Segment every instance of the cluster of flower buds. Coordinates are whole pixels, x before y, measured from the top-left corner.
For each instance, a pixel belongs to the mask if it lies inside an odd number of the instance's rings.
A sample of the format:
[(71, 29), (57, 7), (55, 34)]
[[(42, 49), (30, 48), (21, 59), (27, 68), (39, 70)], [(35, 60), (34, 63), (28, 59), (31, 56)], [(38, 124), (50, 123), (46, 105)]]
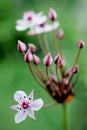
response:
[[(52, 8), (51, 7), (48, 14), (48, 18), (52, 21), (52, 24), (48, 24), (47, 21), (47, 16), (45, 16), (44, 17), (43, 12), (41, 12), (37, 14), (34, 12), (33, 11), (27, 12), (24, 13), (23, 18), (17, 21), (16, 29), (19, 31), (22, 31), (26, 29), (29, 29), (28, 35), (36, 35), (37, 41), (39, 44), (42, 50), (44, 57), (43, 56), (43, 61), (45, 72), (40, 66), (40, 59), (35, 53), (37, 49), (35, 45), (31, 43), (27, 44), (29, 45), (27, 47), (26, 44), (19, 40), (18, 43), (17, 47), (18, 49), (23, 55), (25, 62), (27, 63), (30, 70), (34, 78), (43, 89), (47, 91), (50, 95), (56, 102), (57, 103), (65, 104), (69, 102), (73, 99), (74, 95), (73, 88), (74, 84), (74, 80), (73, 79), (74, 75), (78, 73), (78, 61), (80, 54), (81, 50), (84, 46), (84, 42), (81, 40), (77, 42), (78, 52), (76, 56), (75, 60), (71, 68), (66, 69), (66, 63), (62, 53), (62, 40), (64, 36), (64, 33), (62, 29), (59, 29), (58, 33), (56, 35), (55, 29), (59, 26), (59, 22), (56, 22), (57, 18), (57, 14), (55, 10)], [(43, 40), (39, 37), (37, 36), (41, 33), (50, 32), (48, 31), (52, 32), (53, 43), (51, 47), (54, 47), (52, 48), (51, 49), (46, 36), (47, 35), (43, 35)], [(40, 105), (38, 109), (37, 107), (37, 110), (42, 107), (42, 100), (40, 100)], [(23, 105), (22, 106), (23, 110), (25, 110), (24, 106), (28, 108), (27, 104)], [(54, 56), (53, 54), (50, 50), (54, 50)], [(35, 67), (30, 63), (33, 62), (35, 66)], [(17, 110), (17, 108), (12, 107), (12, 108)], [(28, 115), (34, 118), (34, 116)], [(17, 120), (18, 123), (21, 120)], [(26, 117), (22, 118), (25, 119)], [(59, 44), (56, 43), (59, 42)], [(52, 68), (53, 66), (54, 68), (54, 69)], [(34, 110), (36, 109), (35, 107)], [(35, 68), (36, 66), (36, 70)]]

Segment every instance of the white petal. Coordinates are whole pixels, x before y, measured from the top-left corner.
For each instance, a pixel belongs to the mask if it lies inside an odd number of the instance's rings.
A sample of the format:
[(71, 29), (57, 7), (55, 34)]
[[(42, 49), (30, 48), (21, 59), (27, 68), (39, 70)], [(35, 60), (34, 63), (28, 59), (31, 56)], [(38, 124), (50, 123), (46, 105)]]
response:
[(19, 102), (19, 103), (23, 101), (26, 101), (27, 100), (27, 96), (25, 92), (23, 91), (19, 91), (21, 90), (17, 91), (16, 91), (14, 95), (14, 97), (15, 101)]
[(28, 29), (28, 25), (16, 25), (16, 30), (20, 31), (24, 31), (24, 30)]
[(11, 106), (11, 109), (19, 111), (21, 111), (22, 108), (21, 105), (13, 105), (15, 106)]
[(35, 90), (32, 90), (28, 97), (28, 101), (31, 102), (33, 101), (34, 91)]
[(27, 113), (30, 118), (35, 119), (36, 119), (34, 115), (34, 111), (30, 109), (29, 109)]
[(27, 21), (21, 19), (16, 21), (17, 25), (16, 26), (16, 30), (21, 31), (28, 29), (29, 25)]
[(59, 25), (59, 22), (54, 22), (53, 25), (53, 29), (57, 29), (55, 28), (59, 27), (60, 23)]
[(26, 112), (20, 111), (22, 112), (18, 112), (15, 116), (15, 122), (18, 123), (19, 123), (26, 119), (27, 115), (27, 112)]
[(40, 99), (34, 100), (31, 104), (31, 109), (37, 111), (42, 108), (43, 104), (43, 100), (39, 98)]
[(44, 31), (43, 30), (41, 27), (37, 26), (35, 28), (30, 30), (28, 33), (28, 35), (31, 35), (40, 34)]
[(46, 16), (42, 16), (38, 21), (38, 24), (41, 24), (46, 22), (47, 18)]

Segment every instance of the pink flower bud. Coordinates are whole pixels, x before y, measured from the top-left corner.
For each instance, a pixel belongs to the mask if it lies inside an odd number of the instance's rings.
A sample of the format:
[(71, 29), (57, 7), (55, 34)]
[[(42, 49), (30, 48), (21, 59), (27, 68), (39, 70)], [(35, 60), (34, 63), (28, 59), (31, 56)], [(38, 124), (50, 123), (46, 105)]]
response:
[(35, 45), (31, 43), (29, 43), (28, 46), (28, 48), (32, 54), (37, 50), (35, 49), (37, 49)]
[(84, 41), (81, 40), (77, 42), (77, 45), (79, 49), (82, 49), (83, 48), (85, 44)]
[(60, 65), (61, 63), (61, 58), (60, 54), (57, 54), (54, 59), (55, 64)]
[(75, 65), (71, 70), (73, 74), (74, 74), (78, 73), (78, 65)]
[(33, 57), (32, 53), (28, 50), (25, 55), (24, 58), (24, 59), (27, 63), (31, 63), (29, 62), (33, 61)]
[(72, 74), (76, 74), (78, 71), (78, 65), (76, 65), (73, 67), (68, 69), (66, 72), (65, 76), (71, 76)]
[(57, 36), (59, 40), (60, 39), (61, 40), (63, 38), (64, 34), (63, 30), (61, 28), (58, 32)]
[(38, 56), (34, 55), (33, 56), (33, 61), (35, 65), (38, 65), (40, 62), (40, 58)]
[(50, 8), (48, 15), (49, 19), (53, 21), (55, 21), (57, 19), (57, 15), (56, 11), (52, 8)]
[(59, 55), (61, 54), (57, 54), (54, 59), (55, 64), (56, 64), (60, 67), (61, 67), (65, 66), (65, 62), (64, 58)]
[(23, 53), (24, 52), (26, 51), (26, 45), (22, 42), (19, 40), (18, 41), (17, 47), (19, 51)]
[(52, 57), (50, 52), (44, 57), (43, 61), (45, 66), (51, 66), (53, 61)]

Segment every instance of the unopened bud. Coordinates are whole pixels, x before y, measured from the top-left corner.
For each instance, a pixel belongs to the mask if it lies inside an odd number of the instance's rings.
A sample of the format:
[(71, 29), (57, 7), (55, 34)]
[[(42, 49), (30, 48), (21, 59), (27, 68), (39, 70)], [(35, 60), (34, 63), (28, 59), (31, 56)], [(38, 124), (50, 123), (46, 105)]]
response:
[(75, 65), (71, 70), (73, 74), (74, 74), (78, 73), (78, 65)]
[(25, 55), (24, 58), (24, 59), (27, 63), (31, 63), (29, 62), (33, 61), (33, 57), (32, 53), (28, 50)]
[(61, 28), (58, 32), (57, 36), (59, 40), (60, 39), (61, 40), (63, 38), (64, 34), (63, 30)]
[(61, 58), (60, 54), (57, 54), (54, 59), (55, 64), (60, 65), (61, 63)]
[(44, 57), (43, 61), (45, 66), (51, 66), (53, 61), (52, 57), (50, 52)]
[(40, 62), (40, 58), (38, 56), (34, 55), (33, 56), (33, 61), (35, 65), (38, 65)]
[(57, 54), (54, 59), (55, 64), (56, 64), (60, 67), (61, 67), (65, 66), (65, 62), (64, 58), (59, 55), (61, 54)]
[(85, 44), (84, 41), (81, 40), (77, 42), (77, 44), (78, 48), (82, 49), (83, 48)]
[(56, 11), (52, 8), (50, 8), (48, 15), (49, 19), (53, 21), (55, 21), (57, 19), (57, 15)]
[(26, 51), (26, 46), (23, 42), (22, 43), (19, 39), (18, 42), (17, 46), (18, 50), (22, 53)]
[(29, 51), (33, 54), (36, 50), (37, 49), (35, 45), (31, 43), (29, 43), (28, 46)]

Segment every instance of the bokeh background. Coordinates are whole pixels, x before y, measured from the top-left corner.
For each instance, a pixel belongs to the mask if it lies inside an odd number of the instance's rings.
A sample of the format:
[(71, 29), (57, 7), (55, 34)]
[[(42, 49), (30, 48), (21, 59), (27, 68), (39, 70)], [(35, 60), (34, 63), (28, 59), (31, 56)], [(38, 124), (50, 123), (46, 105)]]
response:
[[(14, 120), (14, 116), (16, 113), (16, 111), (12, 111), (9, 107), (17, 103), (13, 100), (13, 94), (14, 94), (16, 90), (23, 90), (28, 94), (30, 93), (33, 88), (35, 91), (35, 98), (42, 97), (45, 103), (49, 103), (53, 101), (48, 94), (43, 91), (33, 78), (29, 71), (27, 66), (24, 61), (22, 56), (21, 55), (17, 50), (17, 40), (19, 39), (26, 43), (33, 42), (38, 46), (37, 42), (35, 41), (34, 37), (29, 37), (26, 35), (26, 31), (22, 32), (19, 32), (15, 30), (15, 23), (17, 19), (21, 18), (24, 11), (33, 10), (37, 12), (42, 11), (47, 15), (48, 13), (49, 8), (52, 7), (57, 11), (58, 15), (58, 19), (60, 22), (65, 34), (63, 41), (63, 51), (64, 55), (66, 58), (67, 62), (67, 66), (69, 66), (73, 64), (77, 51), (76, 42), (81, 39), (84, 40), (85, 44), (87, 43), (87, 0), (33, 0), (0, 0), (0, 130), (26, 130), (30, 129), (31, 130), (58, 130), (56, 129), (62, 130), (62, 125), (63, 125), (62, 121), (63, 115), (62, 105), (58, 105), (54, 107), (50, 108), (45, 108), (36, 113), (35, 113), (37, 120), (35, 121), (29, 118), (28, 118), (23, 122), (19, 124), (15, 124)], [(75, 97), (71, 103), (69, 103), (71, 119), (71, 126), (72, 130), (86, 130), (87, 128), (87, 45), (85, 45), (85, 47), (82, 51), (82, 53), (79, 61), (80, 67), (80, 73), (78, 82), (76, 85), (74, 89), (75, 93)], [(37, 52), (39, 54), (38, 55), (42, 57), (42, 54), (39, 48)], [(48, 35), (48, 39), (50, 42), (50, 38)]]

